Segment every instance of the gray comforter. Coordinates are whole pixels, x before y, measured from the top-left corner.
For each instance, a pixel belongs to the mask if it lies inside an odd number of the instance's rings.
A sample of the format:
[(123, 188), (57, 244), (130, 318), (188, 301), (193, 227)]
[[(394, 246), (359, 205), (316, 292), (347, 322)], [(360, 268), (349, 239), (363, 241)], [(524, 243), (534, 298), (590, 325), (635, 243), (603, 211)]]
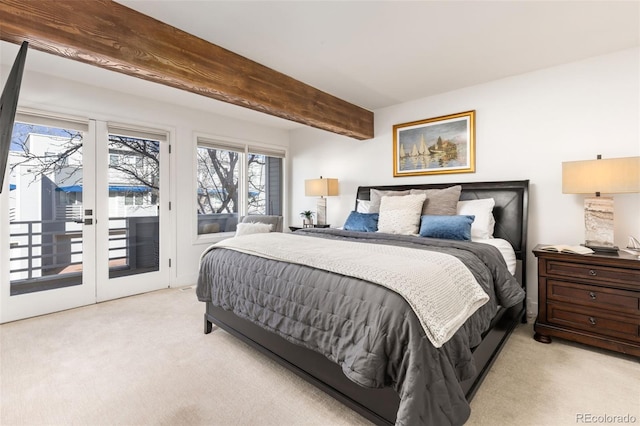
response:
[(310, 229), (297, 232), (310, 236), (383, 244), (390, 244), (448, 253), (458, 258), (466, 265), (491, 299), (473, 314), (448, 342), (438, 349), (429, 342), (421, 325), (406, 301), (399, 295), (381, 286), (358, 279), (299, 265), (271, 260), (225, 249), (215, 249), (205, 255), (201, 263), (197, 291), (198, 299), (232, 311), (236, 314), (295, 343), (319, 352), (340, 365), (349, 379), (363, 386), (377, 388), (391, 386), (399, 393), (400, 403), (396, 424), (460, 425), (469, 418), (470, 408), (459, 383), (476, 373), (471, 351), (481, 340), (481, 334), (487, 329), (498, 306), (511, 307), (524, 300), (524, 291), (509, 272), (499, 251), (491, 245), (386, 234), (353, 232), (334, 229)]

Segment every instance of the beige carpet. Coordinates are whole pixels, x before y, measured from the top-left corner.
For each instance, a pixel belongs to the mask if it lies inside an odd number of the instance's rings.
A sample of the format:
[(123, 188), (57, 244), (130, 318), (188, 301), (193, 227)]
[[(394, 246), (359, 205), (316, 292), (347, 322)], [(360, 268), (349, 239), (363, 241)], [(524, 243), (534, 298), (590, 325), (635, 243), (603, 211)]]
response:
[[(170, 289), (12, 323), (0, 326), (0, 425), (348, 425), (369, 424), (363, 418), (221, 330), (203, 335), (203, 305), (197, 301), (193, 289)], [(520, 326), (512, 337), (473, 401), (470, 425), (576, 425), (578, 415), (608, 416), (631, 415), (640, 423), (640, 366), (637, 359), (559, 341), (547, 346), (533, 341), (531, 326)]]

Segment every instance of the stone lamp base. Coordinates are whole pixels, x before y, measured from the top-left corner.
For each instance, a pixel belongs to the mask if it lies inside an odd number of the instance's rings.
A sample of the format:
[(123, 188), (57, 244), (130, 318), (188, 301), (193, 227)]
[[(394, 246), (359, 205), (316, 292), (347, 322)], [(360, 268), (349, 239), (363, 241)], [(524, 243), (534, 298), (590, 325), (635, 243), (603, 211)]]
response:
[(595, 251), (617, 251), (618, 248), (614, 245), (614, 216), (613, 197), (588, 197), (584, 199), (585, 213), (585, 245)]

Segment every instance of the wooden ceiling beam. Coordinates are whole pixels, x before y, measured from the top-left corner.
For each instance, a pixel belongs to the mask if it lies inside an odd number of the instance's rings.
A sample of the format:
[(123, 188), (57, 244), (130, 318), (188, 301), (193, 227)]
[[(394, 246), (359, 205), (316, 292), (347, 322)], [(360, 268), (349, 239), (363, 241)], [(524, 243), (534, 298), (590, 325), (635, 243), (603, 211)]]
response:
[(26, 40), (35, 49), (194, 93), (328, 131), (362, 140), (373, 138), (373, 113), (211, 43), (109, 0), (31, 0), (0, 0), (0, 38), (5, 41), (19, 44)]

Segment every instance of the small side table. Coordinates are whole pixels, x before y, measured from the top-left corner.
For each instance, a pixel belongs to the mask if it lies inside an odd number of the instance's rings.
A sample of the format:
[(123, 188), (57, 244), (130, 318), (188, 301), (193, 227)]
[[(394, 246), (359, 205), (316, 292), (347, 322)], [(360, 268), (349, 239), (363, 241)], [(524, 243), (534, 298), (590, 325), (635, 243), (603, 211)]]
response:
[(535, 333), (534, 339), (542, 343), (550, 343), (553, 336), (640, 357), (640, 262), (636, 257), (620, 251), (617, 256), (593, 254), (583, 255), (547, 252), (540, 249), (541, 245), (537, 245), (533, 251), (538, 260), (538, 316), (534, 326)]

